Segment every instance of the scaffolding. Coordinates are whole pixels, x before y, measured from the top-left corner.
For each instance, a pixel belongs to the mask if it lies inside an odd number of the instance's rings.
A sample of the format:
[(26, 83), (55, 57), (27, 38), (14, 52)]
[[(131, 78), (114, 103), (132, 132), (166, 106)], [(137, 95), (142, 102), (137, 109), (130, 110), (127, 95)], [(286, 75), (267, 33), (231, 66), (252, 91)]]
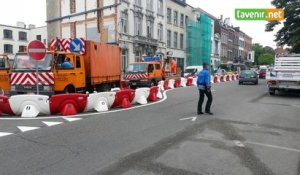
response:
[(191, 21), (188, 22), (187, 29), (187, 66), (201, 65), (204, 63), (211, 65), (211, 20), (207, 15), (203, 14), (201, 14), (197, 22)]

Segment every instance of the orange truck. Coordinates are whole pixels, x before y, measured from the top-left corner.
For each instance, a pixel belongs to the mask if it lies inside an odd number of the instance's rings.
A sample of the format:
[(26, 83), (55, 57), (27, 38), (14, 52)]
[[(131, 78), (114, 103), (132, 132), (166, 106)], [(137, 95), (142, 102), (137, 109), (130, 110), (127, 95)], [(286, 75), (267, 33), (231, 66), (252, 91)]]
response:
[(9, 58), (6, 54), (0, 54), (0, 95), (2, 95), (7, 94), (10, 89), (9, 74), (10, 76), (11, 70), (11, 66)]
[[(120, 60), (121, 56), (121, 49), (117, 46), (85, 40), (85, 53), (81, 54), (58, 51), (51, 51), (47, 52), (45, 58), (35, 64), (34, 60), (30, 59), (26, 53), (21, 54), (17, 54), (14, 60), (14, 65), (10, 79), (11, 85), (10, 95), (19, 94), (35, 93), (37, 89), (37, 79), (35, 71), (37, 66), (39, 72), (38, 74), (39, 90), (40, 94), (50, 95), (60, 93), (90, 92), (97, 91), (109, 91), (113, 87), (120, 85), (121, 75), (121, 64)], [(68, 68), (64, 66), (64, 62), (69, 59), (72, 66)]]
[(144, 61), (142, 62), (137, 62), (129, 64), (125, 74), (125, 79), (128, 83), (129, 86), (134, 88), (137, 87), (150, 87), (154, 85), (157, 85), (159, 81), (167, 79), (175, 79), (180, 77), (181, 72), (177, 69), (175, 69), (171, 66), (177, 65), (175, 64), (173, 59), (165, 59), (161, 56), (156, 56), (158, 57), (144, 57)]

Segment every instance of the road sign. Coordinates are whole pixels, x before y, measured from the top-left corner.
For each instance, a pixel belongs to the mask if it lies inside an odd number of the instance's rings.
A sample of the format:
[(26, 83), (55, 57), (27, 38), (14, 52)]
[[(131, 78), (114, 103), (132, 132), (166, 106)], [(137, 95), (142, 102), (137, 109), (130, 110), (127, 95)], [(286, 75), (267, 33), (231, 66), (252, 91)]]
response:
[(71, 41), (70, 46), (71, 52), (78, 53), (80, 53), (82, 51), (83, 45), (83, 44), (81, 40), (77, 38), (75, 38)]
[(44, 44), (40, 41), (36, 40), (32, 41), (28, 44), (28, 53), (29, 57), (37, 61), (41, 60), (45, 57), (46, 53), (46, 49)]

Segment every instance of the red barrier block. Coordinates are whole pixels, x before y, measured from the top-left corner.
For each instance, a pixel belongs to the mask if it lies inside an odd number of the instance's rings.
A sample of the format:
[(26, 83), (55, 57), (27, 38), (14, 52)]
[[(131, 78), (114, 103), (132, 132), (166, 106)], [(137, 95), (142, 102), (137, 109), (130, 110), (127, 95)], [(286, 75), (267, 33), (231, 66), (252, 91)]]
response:
[(220, 79), (221, 82), (224, 82), (224, 76), (221, 76)]
[(176, 79), (174, 82), (174, 87), (176, 88), (180, 87), (181, 84), (181, 80), (180, 79)]
[(230, 78), (228, 74), (226, 77), (226, 81), (230, 81)]
[(236, 80), (236, 79), (235, 75), (232, 75), (232, 81)]
[(120, 107), (124, 108), (128, 108), (131, 107), (131, 103), (133, 100), (135, 96), (135, 90), (131, 89), (122, 89), (124, 90), (117, 91), (115, 96), (115, 100), (113, 104), (112, 103), (112, 107), (122, 106)]
[(164, 88), (165, 90), (170, 89), (169, 86), (169, 80), (165, 80), (164, 83)]
[(187, 77), (187, 81), (186, 86), (192, 86), (193, 80), (193, 79), (189, 77), (188, 79)]
[(152, 101), (157, 101), (158, 100), (157, 95), (159, 89), (158, 86), (154, 86), (150, 88), (150, 92), (148, 98), (148, 100), (154, 102)]
[(6, 96), (0, 96), (0, 116), (3, 114), (14, 115), (14, 114), (9, 104), (9, 98)]
[(60, 113), (60, 114), (65, 116), (72, 115), (83, 112), (85, 110), (87, 103), (87, 96), (86, 94), (82, 94), (73, 93), (69, 94), (63, 94), (55, 95), (51, 96), (50, 101), (50, 110), (51, 114), (55, 114)]
[(239, 74), (236, 75), (236, 80), (239, 80)]
[(216, 76), (214, 76), (214, 81), (213, 79), (214, 83), (218, 83), (218, 77)]

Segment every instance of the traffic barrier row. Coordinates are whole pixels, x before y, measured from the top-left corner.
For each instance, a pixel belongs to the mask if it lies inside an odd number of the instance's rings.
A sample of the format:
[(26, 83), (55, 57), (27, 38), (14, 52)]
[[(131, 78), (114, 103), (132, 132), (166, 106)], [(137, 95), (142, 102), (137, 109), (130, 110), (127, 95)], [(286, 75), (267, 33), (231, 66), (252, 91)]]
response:
[[(9, 97), (0, 95), (0, 117), (2, 114), (15, 115), (23, 117), (36, 117), (40, 115), (51, 115), (60, 114), (64, 116), (76, 115), (78, 113), (94, 111), (100, 112), (107, 111), (111, 108), (121, 107), (122, 108), (128, 108), (135, 104), (139, 104), (143, 105), (149, 102), (154, 102), (163, 98), (163, 92), (168, 89), (172, 89), (176, 88), (196, 85), (197, 81), (197, 77), (189, 77), (185, 78), (173, 79), (159, 81), (157, 86), (141, 88), (135, 90), (131, 89), (124, 83), (121, 88), (115, 88), (110, 92), (97, 92), (89, 94), (81, 94), (77, 93), (65, 94), (59, 94), (51, 96), (30, 94), (22, 95), (17, 95)], [(233, 75), (215, 76), (211, 76), (211, 83), (219, 83), (221, 82), (238, 80), (239, 76), (236, 74)]]

